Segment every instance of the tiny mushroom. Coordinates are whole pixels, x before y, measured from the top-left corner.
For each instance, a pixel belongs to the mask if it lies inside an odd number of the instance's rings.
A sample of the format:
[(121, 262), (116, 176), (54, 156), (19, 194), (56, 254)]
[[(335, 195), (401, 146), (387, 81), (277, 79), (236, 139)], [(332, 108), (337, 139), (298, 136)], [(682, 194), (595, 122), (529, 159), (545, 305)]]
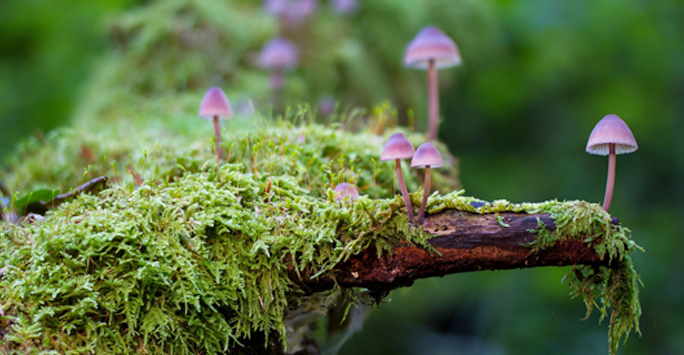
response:
[(331, 0), (330, 5), (334, 13), (341, 15), (345, 15), (355, 13), (358, 9), (359, 5), (357, 0)]
[(317, 105), (318, 107), (318, 113), (322, 115), (323, 116), (328, 116), (334, 113), (336, 106), (336, 102), (334, 98), (330, 96), (324, 96), (319, 100)]
[(638, 147), (637, 143), (630, 129), (624, 121), (616, 115), (610, 114), (602, 118), (596, 125), (592, 131), (587, 142), (586, 151), (591, 154), (609, 156), (609, 161), (607, 182), (603, 206), (604, 210), (608, 211), (610, 207), (614, 189), (614, 185), (616, 165), (616, 155), (630, 153), (636, 151)]
[(406, 207), (408, 217), (410, 224), (415, 224), (415, 220), (412, 205), (408, 195), (407, 188), (403, 177), (400, 159), (409, 159), (413, 157), (415, 150), (413, 146), (403, 133), (393, 133), (388, 139), (383, 148), (380, 160), (382, 161), (395, 160), (397, 178), (403, 197)]
[(277, 17), (281, 26), (281, 31), (288, 27), (295, 27), (301, 24), (306, 20), (316, 14), (318, 8), (318, 4), (317, 0), (267, 0), (263, 2), (263, 6), (266, 12)]
[(358, 199), (360, 195), (356, 187), (349, 183), (341, 183), (335, 187), (334, 192), (335, 196), (335, 200), (340, 202), (347, 199), (352, 200), (352, 201)]
[(431, 143), (427, 142), (419, 146), (411, 161), (411, 168), (425, 168), (425, 177), (423, 197), (418, 217), (417, 224), (422, 224), (426, 207), (428, 197), (430, 194), (430, 184), (431, 186), (430, 171), (431, 167), (443, 167), (443, 161), (440, 153)]
[(286, 39), (278, 37), (268, 42), (262, 49), (257, 59), (257, 65), (260, 67), (271, 71), (271, 86), (273, 90), (277, 90), (281, 88), (283, 84), (283, 74), (285, 70), (294, 68), (298, 65), (299, 55), (296, 45)]
[(288, 9), (289, 4), (290, 0), (265, 0), (263, 3), (263, 7), (266, 12), (279, 18), (283, 17), (286, 13)]
[(438, 90), (437, 76), (436, 69), (456, 66), (461, 64), (461, 57), (458, 49), (453, 40), (446, 35), (438, 28), (433, 26), (429, 26), (422, 29), (414, 39), (410, 42), (405, 51), (404, 62), (407, 67), (428, 70), (429, 118), (429, 127), (428, 140), (433, 140), (437, 137), (439, 109)]
[(220, 146), (221, 141), (220, 126), (219, 119), (227, 119), (233, 117), (233, 111), (229, 101), (222, 89), (218, 87), (212, 87), (207, 91), (202, 100), (199, 111), (199, 117), (205, 119), (209, 119), (213, 117), (214, 128), (216, 137), (215, 148), (218, 162), (222, 157), (222, 152)]

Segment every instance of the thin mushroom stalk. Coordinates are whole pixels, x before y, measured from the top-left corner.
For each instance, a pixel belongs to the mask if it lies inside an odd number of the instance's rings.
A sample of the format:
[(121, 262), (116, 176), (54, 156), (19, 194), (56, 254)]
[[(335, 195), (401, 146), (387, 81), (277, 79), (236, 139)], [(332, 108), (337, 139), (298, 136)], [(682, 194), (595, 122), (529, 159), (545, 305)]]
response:
[(278, 91), (283, 87), (284, 83), (284, 69), (282, 68), (274, 68), (271, 73), (271, 89), (274, 93)]
[(439, 104), (438, 89), (438, 85), (437, 72), (434, 59), (430, 59), (428, 65), (428, 77), (429, 123), (428, 140), (431, 141), (437, 139), (438, 127)]
[(406, 207), (409, 222), (413, 225), (417, 224), (416, 223), (411, 202), (409, 197), (407, 188), (404, 180), (402, 171), (401, 166), (400, 159), (396, 159), (396, 171), (397, 177), (403, 197)]
[(282, 91), (284, 84), (284, 68), (277, 67), (272, 70), (271, 75), (271, 86), (272, 102), (274, 109), (280, 111), (282, 104)]
[(219, 116), (214, 116), (213, 119), (215, 133), (216, 137), (215, 142), (215, 150), (217, 158), (217, 161), (221, 162), (222, 158), (221, 139), (221, 130), (220, 125)]
[(605, 195), (603, 205), (603, 209), (608, 212), (611, 204), (614, 189), (615, 180), (616, 164), (616, 159), (615, 144), (611, 143), (609, 146), (609, 160), (607, 181)]
[(424, 220), (424, 215), (429, 194), (430, 194), (431, 181), (430, 174), (430, 167), (428, 164), (425, 168), (425, 178), (423, 194), (422, 202), (420, 208), (418, 218), (418, 225), (422, 224)]

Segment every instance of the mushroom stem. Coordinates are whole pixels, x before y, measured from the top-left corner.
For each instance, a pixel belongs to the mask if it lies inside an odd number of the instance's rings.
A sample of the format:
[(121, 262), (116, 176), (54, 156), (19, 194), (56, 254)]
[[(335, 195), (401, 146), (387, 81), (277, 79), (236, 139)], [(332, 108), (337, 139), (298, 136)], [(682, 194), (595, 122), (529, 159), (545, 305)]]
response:
[(215, 150), (217, 157), (217, 161), (221, 162), (222, 156), (222, 151), (220, 146), (221, 142), (221, 138), (220, 125), (219, 116), (214, 116), (213, 118), (215, 134), (216, 135), (215, 146)]
[(284, 83), (284, 69), (282, 68), (275, 68), (272, 70), (271, 77), (271, 88), (273, 91), (277, 91), (282, 88), (282, 87)]
[(604, 210), (607, 211), (609, 210), (611, 204), (614, 188), (615, 175), (616, 167), (616, 161), (615, 144), (611, 143), (609, 146), (609, 160), (608, 171), (607, 182), (604, 200), (603, 205)]
[(396, 159), (396, 172), (398, 180), (403, 197), (406, 207), (408, 217), (409, 221), (412, 225), (415, 225), (415, 219), (413, 211), (411, 202), (408, 195), (408, 191), (402, 173), (400, 159)]
[(435, 63), (434, 59), (430, 59), (428, 66), (428, 79), (429, 113), (429, 123), (428, 140), (431, 141), (436, 139), (438, 130), (438, 115), (439, 109), (438, 86), (437, 75)]
[(430, 194), (431, 181), (430, 178), (430, 166), (426, 164), (425, 169), (425, 179), (424, 186), (423, 197), (421, 205), (419, 212), (417, 223), (421, 225), (424, 219), (424, 214), (429, 194)]
[(277, 67), (272, 70), (271, 77), (271, 83), (272, 99), (273, 109), (276, 111), (280, 111), (281, 107), (281, 101), (282, 91), (284, 84), (284, 68)]

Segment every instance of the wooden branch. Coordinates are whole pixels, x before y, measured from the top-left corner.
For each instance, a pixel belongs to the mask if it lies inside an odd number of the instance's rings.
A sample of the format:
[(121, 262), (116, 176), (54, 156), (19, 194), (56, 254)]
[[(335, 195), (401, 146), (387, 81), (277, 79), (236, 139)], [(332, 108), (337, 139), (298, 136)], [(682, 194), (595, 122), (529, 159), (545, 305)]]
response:
[(481, 215), (472, 213), (451, 210), (427, 217), (423, 225), (424, 231), (436, 235), (429, 243), (442, 255), (431, 253), (421, 247), (403, 244), (396, 247), (391, 254), (386, 253), (378, 259), (376, 249), (371, 248), (337, 266), (332, 274), (313, 279), (307, 274), (298, 279), (295, 272), (290, 272), (293, 279), (307, 292), (316, 292), (332, 288), (336, 283), (344, 287), (364, 287), (376, 292), (384, 292), (398, 287), (409, 286), (417, 279), (471, 271), (525, 268), (544, 266), (593, 265), (608, 266), (608, 262), (602, 259), (583, 242), (575, 240), (561, 241), (556, 246), (534, 254), (529, 244), (537, 238), (538, 219), (549, 229), (556, 228), (553, 219), (547, 214), (503, 213)]
[(61, 204), (67, 200), (75, 197), (82, 193), (90, 192), (99, 186), (105, 189), (108, 181), (108, 176), (99, 176), (77, 187), (69, 192), (55, 196), (55, 197), (48, 201), (39, 200), (27, 204), (23, 209), (25, 215), (33, 214), (40, 215), (45, 215), (49, 209), (57, 208)]
[(88, 192), (92, 190), (99, 185), (105, 188), (109, 177), (105, 176), (99, 176), (79, 186), (75, 189), (67, 193), (62, 194), (58, 195), (51, 200), (47, 202), (41, 201), (41, 204), (48, 206), (56, 207), (68, 199), (75, 197), (84, 192)]

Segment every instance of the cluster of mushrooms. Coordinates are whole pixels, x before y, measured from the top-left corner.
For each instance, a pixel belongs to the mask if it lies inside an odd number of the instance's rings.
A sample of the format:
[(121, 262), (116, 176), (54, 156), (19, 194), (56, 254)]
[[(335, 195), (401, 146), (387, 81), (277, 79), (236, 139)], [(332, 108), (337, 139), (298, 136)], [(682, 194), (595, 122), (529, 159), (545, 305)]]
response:
[[(428, 70), (428, 110), (429, 124), (427, 141), (416, 149), (403, 133), (395, 133), (391, 135), (384, 146), (380, 161), (395, 161), (396, 176), (405, 204), (409, 221), (413, 225), (422, 225), (425, 217), (425, 211), (431, 183), (430, 168), (443, 167), (443, 162), (440, 153), (430, 141), (436, 140), (439, 114), (438, 90), (436, 69), (460, 65), (461, 59), (456, 43), (436, 27), (430, 26), (421, 30), (415, 38), (410, 42), (405, 51), (404, 63), (408, 67)], [(604, 117), (597, 124), (591, 133), (585, 150), (591, 154), (609, 156), (609, 163), (607, 183), (603, 206), (604, 210), (609, 211), (614, 189), (616, 155), (630, 153), (637, 150), (638, 146), (632, 132), (622, 119), (612, 114)], [(232, 117), (233, 111), (225, 93), (219, 87), (212, 87), (206, 93), (200, 105), (199, 114), (200, 118), (213, 119), (215, 134), (215, 150), (218, 161), (222, 160), (220, 124), (220, 120)], [(282, 86), (282, 71), (286, 68), (296, 65), (296, 48), (285, 40), (276, 39), (268, 43), (259, 58), (260, 66), (273, 68), (272, 86), (276, 89)], [(425, 169), (424, 187), (422, 201), (417, 218), (415, 217), (402, 172), (401, 159), (411, 159), (410, 167)], [(353, 184), (341, 183), (334, 190), (336, 201), (359, 198), (359, 192)]]
[[(296, 37), (302, 26), (318, 12), (318, 0), (265, 0), (263, 6), (265, 11), (277, 19), (279, 26), (279, 35), (266, 43), (262, 48), (256, 60), (256, 65), (261, 68), (270, 72), (270, 85), (273, 96), (274, 104), (278, 105), (278, 95), (284, 84), (285, 72), (295, 69), (299, 64), (299, 50), (297, 46), (289, 37)], [(342, 16), (352, 14), (359, 8), (356, 0), (330, 0), (330, 7), (333, 12)]]

